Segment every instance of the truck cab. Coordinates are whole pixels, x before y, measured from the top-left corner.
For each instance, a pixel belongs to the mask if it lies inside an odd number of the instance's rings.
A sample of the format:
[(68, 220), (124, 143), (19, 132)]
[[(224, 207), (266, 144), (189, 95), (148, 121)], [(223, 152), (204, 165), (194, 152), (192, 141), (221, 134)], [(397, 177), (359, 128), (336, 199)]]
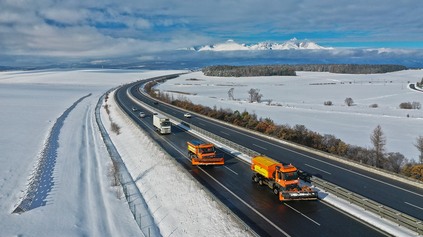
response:
[(171, 132), (171, 123), (169, 118), (163, 115), (159, 114), (153, 114), (153, 124), (157, 132), (158, 132), (161, 134), (170, 134)]
[(297, 168), (290, 164), (291, 165), (284, 165), (276, 166), (275, 169), (274, 178), (276, 182), (282, 190), (290, 190), (299, 186), (299, 179), (298, 172)]

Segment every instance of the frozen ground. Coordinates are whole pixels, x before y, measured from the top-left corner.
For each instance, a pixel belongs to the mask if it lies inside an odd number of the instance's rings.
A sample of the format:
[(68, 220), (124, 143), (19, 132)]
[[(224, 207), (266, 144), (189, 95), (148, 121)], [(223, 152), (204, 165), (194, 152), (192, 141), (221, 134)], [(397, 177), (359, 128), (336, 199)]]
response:
[[(418, 102), (423, 105), (423, 93), (410, 90), (407, 84), (419, 82), (423, 76), (423, 70), (407, 70), (392, 73), (359, 75), (345, 74), (336, 74), (321, 72), (297, 72), (297, 76), (251, 77), (206, 77), (201, 71), (187, 74), (159, 85), (158, 89), (172, 93), (174, 98), (185, 98), (195, 103), (219, 108), (253, 112), (259, 117), (270, 118), (277, 124), (287, 124), (291, 126), (300, 124), (311, 130), (324, 134), (332, 134), (350, 144), (371, 148), (370, 135), (377, 125), (381, 126), (387, 141), (386, 146), (387, 152), (400, 152), (407, 158), (417, 160), (419, 155), (418, 151), (414, 146), (417, 137), (423, 135), (421, 128), (423, 123), (423, 109), (417, 110), (410, 110), (398, 109), (401, 102)], [(252, 88), (259, 89), (265, 103), (247, 103), (248, 91)], [(353, 98), (354, 106), (347, 106), (344, 102), (347, 97)], [(234, 100), (229, 100), (228, 91), (234, 87)], [(324, 101), (331, 101), (334, 105), (328, 106), (324, 105)], [(377, 108), (370, 108), (371, 104), (377, 104)], [(271, 100), (269, 106), (267, 100)]]
[[(0, 146), (2, 151), (0, 171), (0, 236), (140, 236), (141, 232), (134, 221), (125, 199), (121, 195), (116, 187), (112, 187), (109, 172), (111, 163), (95, 123), (94, 109), (98, 99), (105, 91), (120, 84), (160, 75), (175, 73), (175, 71), (146, 71), (96, 70), (56, 71), (0, 72), (0, 134)], [(141, 131), (134, 128), (125, 117), (116, 111), (116, 106), (110, 99), (112, 120), (121, 125), (121, 135), (111, 134), (112, 138), (118, 148), (141, 192), (148, 203), (163, 236), (249, 236), (248, 232), (235, 220), (196, 183)], [(29, 205), (25, 205), (26, 211), (20, 214), (11, 214), (22, 201), (29, 200)], [(179, 182), (172, 182), (172, 189), (165, 190), (158, 188), (175, 180), (175, 176)], [(103, 122), (107, 125), (108, 121), (103, 109)], [(25, 199), (29, 192), (34, 199)]]
[[(1, 161), (0, 172), (0, 236), (142, 236), (125, 199), (118, 187), (113, 187), (110, 173), (111, 161), (99, 133), (94, 115), (94, 109), (99, 97), (109, 89), (121, 84), (155, 76), (175, 73), (176, 71), (134, 71), (110, 70), (53, 71), (0, 72), (0, 132)], [(114, 121), (122, 127), (120, 136), (111, 135), (150, 208), (163, 236), (249, 236), (245, 229), (216, 202), (185, 172), (180, 168), (142, 132), (132, 126), (122, 115), (119, 116), (113, 103), (111, 108)], [(17, 207), (21, 214), (11, 214)], [(104, 117), (103, 122), (109, 125), (109, 119)]]
[[(140, 72), (127, 72), (125, 76), (109, 72), (89, 71), (45, 71), (15, 72), (0, 72), (0, 132), (1, 161), (0, 172), (0, 236), (61, 236), (128, 235), (139, 232), (138, 227), (133, 223), (125, 202), (116, 198), (110, 186), (106, 172), (109, 162), (107, 153), (99, 138), (93, 119), (93, 109), (98, 97), (109, 88), (122, 83), (139, 79)], [(29, 182), (38, 178), (34, 187), (35, 199), (29, 206), (30, 211), (19, 214), (11, 214), (27, 192)], [(43, 165), (37, 166), (42, 157), (46, 157)], [(45, 150), (47, 154), (42, 152), (45, 147), (50, 147)], [(70, 107), (77, 102), (75, 108)]]

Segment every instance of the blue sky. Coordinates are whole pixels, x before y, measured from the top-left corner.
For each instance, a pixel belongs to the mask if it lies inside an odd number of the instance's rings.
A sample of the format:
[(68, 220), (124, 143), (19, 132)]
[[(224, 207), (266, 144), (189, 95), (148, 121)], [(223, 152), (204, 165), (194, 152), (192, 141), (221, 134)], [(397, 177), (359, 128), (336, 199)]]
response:
[(265, 1), (253, 0), (186, 0), (182, 1), (146, 0), (128, 0), (124, 1), (106, 0), (87, 0), (83, 1), (67, 0), (58, 1), (54, 0), (0, 0), (0, 58), (15, 57), (40, 56), (62, 58), (100, 58), (150, 55), (158, 52), (208, 44), (219, 43), (232, 39), (240, 43), (255, 43), (263, 41), (282, 42), (293, 38), (310, 40), (324, 46), (347, 48), (368, 48), (423, 49), (423, 3), (419, 0), (357, 0), (353, 1), (337, 0), (269, 0)]

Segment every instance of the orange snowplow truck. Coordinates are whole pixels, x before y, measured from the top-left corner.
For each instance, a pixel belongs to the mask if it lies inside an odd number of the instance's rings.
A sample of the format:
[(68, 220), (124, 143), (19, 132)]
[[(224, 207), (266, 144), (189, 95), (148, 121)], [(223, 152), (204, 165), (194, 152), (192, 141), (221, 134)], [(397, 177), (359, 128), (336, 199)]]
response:
[(272, 189), (274, 194), (278, 196), (280, 201), (301, 200), (317, 200), (317, 192), (312, 190), (310, 187), (306, 186), (300, 187), (299, 183), (299, 179), (298, 172), (297, 168), (290, 164), (288, 165), (284, 165), (270, 158), (263, 156), (257, 156), (252, 158), (251, 169), (255, 172), (252, 178), (254, 182), (258, 183), (260, 185), (265, 185)]
[(224, 158), (216, 157), (216, 152), (213, 144), (209, 143), (205, 143), (201, 141), (195, 140), (193, 141), (187, 142), (188, 152), (188, 156), (191, 160), (192, 161), (192, 165), (224, 165)]

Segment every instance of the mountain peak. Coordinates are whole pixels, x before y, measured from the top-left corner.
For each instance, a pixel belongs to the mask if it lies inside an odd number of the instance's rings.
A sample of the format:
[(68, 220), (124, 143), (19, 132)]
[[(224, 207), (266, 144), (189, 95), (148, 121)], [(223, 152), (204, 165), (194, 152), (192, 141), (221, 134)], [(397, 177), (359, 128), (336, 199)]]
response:
[(325, 47), (321, 46), (314, 42), (306, 40), (301, 41), (294, 37), (287, 41), (281, 43), (267, 42), (261, 42), (253, 44), (242, 44), (238, 43), (231, 39), (230, 39), (223, 43), (219, 43), (212, 45), (208, 45), (196, 47), (196, 51), (228, 51), (251, 50), (323, 50), (334, 49), (331, 47)]

